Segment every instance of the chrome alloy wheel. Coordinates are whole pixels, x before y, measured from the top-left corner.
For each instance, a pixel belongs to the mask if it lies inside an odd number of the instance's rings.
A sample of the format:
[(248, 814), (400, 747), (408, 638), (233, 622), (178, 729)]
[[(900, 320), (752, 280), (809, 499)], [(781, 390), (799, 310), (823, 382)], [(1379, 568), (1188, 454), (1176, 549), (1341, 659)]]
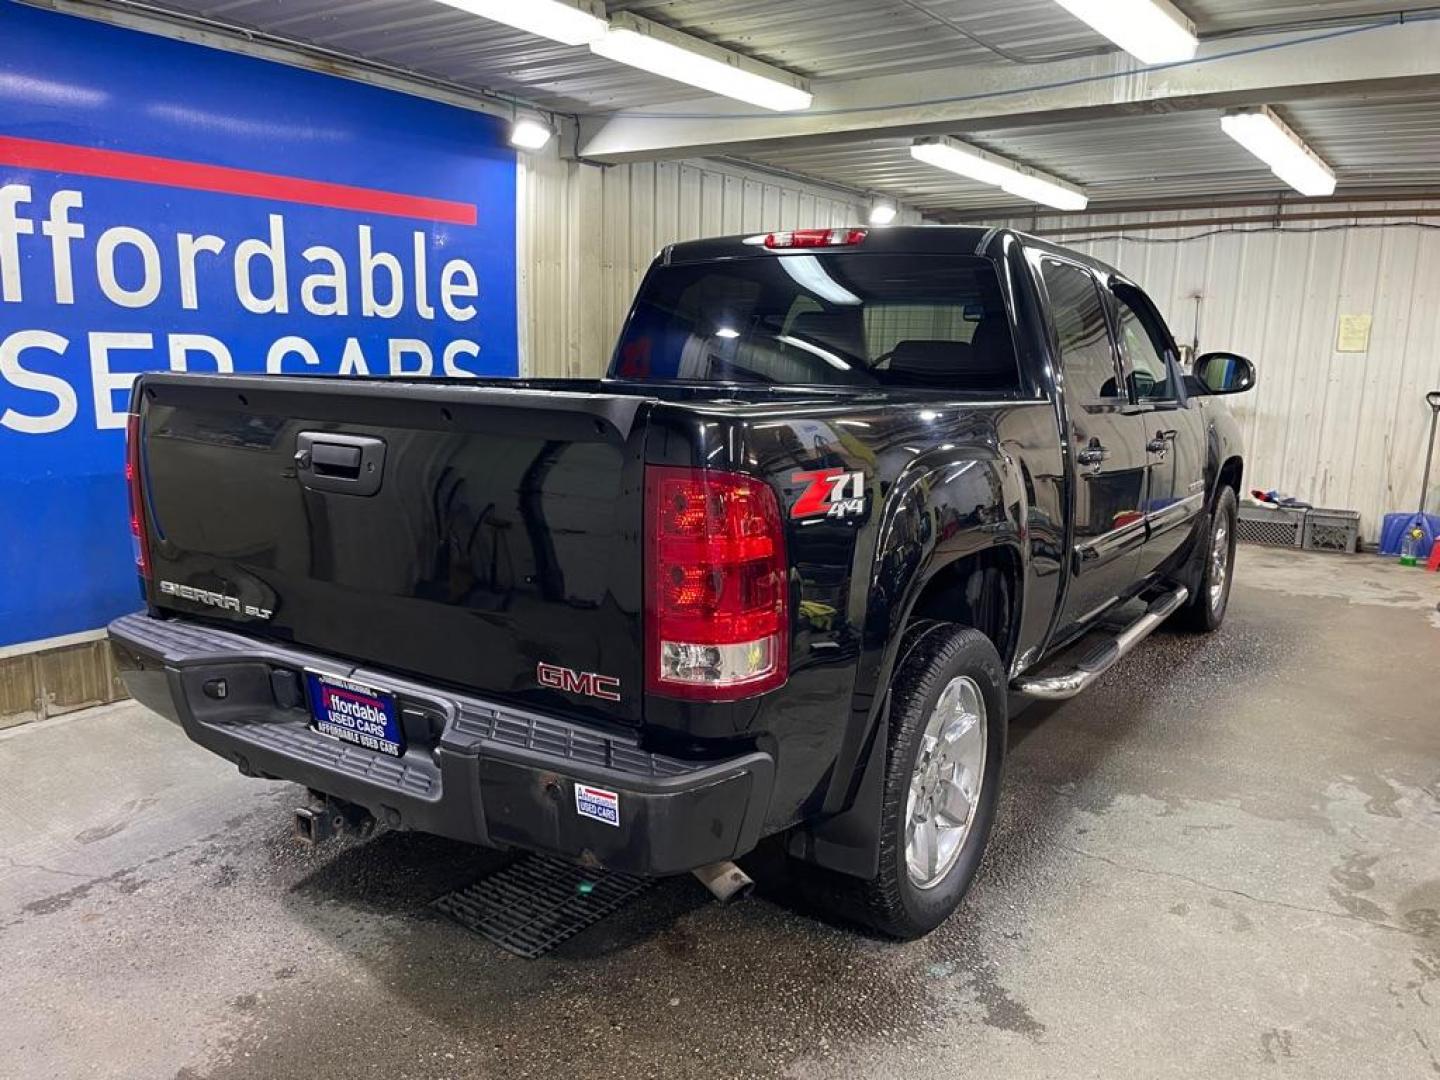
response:
[(905, 836), (905, 854), (909, 879), (918, 888), (929, 889), (944, 879), (957, 861), (976, 814), (986, 759), (987, 741), (986, 705), (977, 683), (967, 675), (951, 679), (940, 696), (926, 726), (908, 791)]
[(1210, 559), (1209, 601), (1212, 612), (1218, 613), (1225, 601), (1225, 592), (1230, 566), (1230, 553), (1228, 521), (1224, 515), (1217, 514), (1218, 519), (1212, 539)]

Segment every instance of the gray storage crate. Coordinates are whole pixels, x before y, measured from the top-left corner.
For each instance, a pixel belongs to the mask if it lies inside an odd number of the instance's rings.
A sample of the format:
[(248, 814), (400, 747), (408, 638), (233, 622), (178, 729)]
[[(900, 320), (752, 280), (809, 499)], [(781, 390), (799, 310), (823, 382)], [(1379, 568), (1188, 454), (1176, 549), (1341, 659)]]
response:
[(1237, 526), (1237, 540), (1244, 542), (1273, 546), (1297, 548), (1301, 547), (1305, 526), (1306, 510), (1262, 507), (1252, 503), (1240, 505)]
[(1316, 508), (1307, 512), (1303, 534), (1303, 547), (1308, 550), (1353, 553), (1357, 552), (1360, 518), (1360, 513), (1348, 510)]

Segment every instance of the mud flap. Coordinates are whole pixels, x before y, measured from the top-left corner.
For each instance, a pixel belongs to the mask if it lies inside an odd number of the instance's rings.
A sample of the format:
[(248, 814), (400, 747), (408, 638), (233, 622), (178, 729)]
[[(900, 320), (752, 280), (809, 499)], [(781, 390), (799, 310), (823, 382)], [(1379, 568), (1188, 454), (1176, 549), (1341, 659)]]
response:
[[(889, 738), (891, 694), (887, 686), (881, 709), (863, 757), (864, 767), (851, 806), (840, 813), (794, 829), (787, 835), (787, 852), (791, 857), (840, 873), (867, 880), (873, 879), (879, 871), (879, 835)], [(908, 625), (898, 650), (892, 673), (902, 670), (912, 652), (925, 637), (949, 624), (934, 619), (915, 619)]]
[(879, 835), (889, 726), (890, 696), (887, 690), (884, 706), (864, 756), (865, 765), (852, 807), (841, 813), (791, 831), (787, 838), (787, 853), (794, 858), (851, 876), (868, 880), (877, 876), (879, 863)]

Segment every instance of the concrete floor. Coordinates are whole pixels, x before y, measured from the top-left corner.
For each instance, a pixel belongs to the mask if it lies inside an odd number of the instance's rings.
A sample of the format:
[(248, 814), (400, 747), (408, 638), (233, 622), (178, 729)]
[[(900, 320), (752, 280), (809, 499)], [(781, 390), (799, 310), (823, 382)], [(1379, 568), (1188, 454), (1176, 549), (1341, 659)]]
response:
[(1364, 557), (1314, 556), (1245, 548), (1227, 628), (1207, 641), (1162, 632), (1085, 697), (1017, 719), (1001, 818), (983, 872), (964, 910), (926, 941), (897, 947), (815, 919), (781, 879), (753, 903), (720, 909), (691, 880), (673, 880), (540, 962), (518, 961), (430, 912), (429, 901), (493, 864), (494, 856), (426, 837), (392, 834), (307, 854), (288, 840), (295, 788), (246, 780), (134, 705), (113, 706), (0, 735), (0, 1077), (242, 1078), (615, 1076), (1392, 1077), (1440, 1076), (1440, 579)]

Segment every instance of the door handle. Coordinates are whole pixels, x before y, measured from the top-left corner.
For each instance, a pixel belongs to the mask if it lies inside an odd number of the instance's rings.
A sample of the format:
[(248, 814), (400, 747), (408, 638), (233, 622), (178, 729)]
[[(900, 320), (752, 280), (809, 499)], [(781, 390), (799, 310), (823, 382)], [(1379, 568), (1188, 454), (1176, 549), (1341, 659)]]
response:
[(1166, 430), (1158, 430), (1155, 434), (1154, 438), (1147, 443), (1147, 452), (1163, 455), (1168, 451), (1170, 443), (1177, 439), (1178, 433), (1174, 428)]
[(1109, 456), (1109, 451), (1096, 439), (1092, 439), (1090, 443), (1076, 454), (1076, 460), (1079, 465), (1092, 468), (1098, 472), (1102, 464)]

